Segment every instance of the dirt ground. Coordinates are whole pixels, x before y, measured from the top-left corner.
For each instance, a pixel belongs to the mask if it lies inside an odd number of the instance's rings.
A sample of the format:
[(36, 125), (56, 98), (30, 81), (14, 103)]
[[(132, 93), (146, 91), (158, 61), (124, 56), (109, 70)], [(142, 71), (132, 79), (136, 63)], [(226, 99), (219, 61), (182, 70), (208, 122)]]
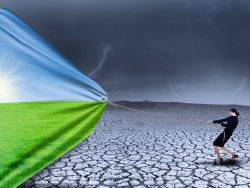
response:
[[(192, 121), (197, 119), (206, 120), (220, 119), (228, 116), (228, 110), (233, 106), (185, 104), (181, 103), (152, 103), (148, 102), (138, 103), (133, 103), (123, 102), (122, 104), (150, 112), (164, 114), (178, 119), (157, 117), (130, 111), (108, 107), (96, 130), (89, 138), (51, 165), (24, 183), (21, 187), (97, 187), (101, 188), (116, 187), (135, 187), (139, 188), (148, 187), (219, 187), (227, 188), (234, 187), (249, 187), (250, 183), (250, 142), (249, 138), (250, 116), (250, 107), (236, 106), (239, 112), (243, 114), (240, 118), (239, 124), (233, 135), (225, 145), (230, 148), (240, 156), (236, 161), (228, 162), (219, 166), (214, 164), (214, 160), (216, 156), (213, 150), (212, 143), (222, 130), (220, 125), (210, 125), (200, 122)], [(229, 158), (231, 156), (222, 151), (223, 158)]]

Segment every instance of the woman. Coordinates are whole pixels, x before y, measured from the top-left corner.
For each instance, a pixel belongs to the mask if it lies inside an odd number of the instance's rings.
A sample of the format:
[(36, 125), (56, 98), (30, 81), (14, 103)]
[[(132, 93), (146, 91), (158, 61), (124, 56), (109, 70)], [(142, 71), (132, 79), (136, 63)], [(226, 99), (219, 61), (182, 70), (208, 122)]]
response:
[[(230, 116), (224, 119), (211, 121), (208, 121), (208, 123), (215, 123), (220, 124), (224, 127), (224, 131), (217, 137), (213, 143), (213, 146), (218, 158), (218, 162), (220, 165), (223, 161), (223, 159), (220, 154), (218, 147), (222, 147), (223, 150), (232, 155), (232, 159), (236, 158), (239, 156), (237, 155), (231, 151), (226, 147), (224, 145), (228, 140), (237, 126), (238, 124), (238, 120), (239, 112), (234, 108), (232, 108), (229, 112)], [(226, 125), (225, 123), (226, 121)]]

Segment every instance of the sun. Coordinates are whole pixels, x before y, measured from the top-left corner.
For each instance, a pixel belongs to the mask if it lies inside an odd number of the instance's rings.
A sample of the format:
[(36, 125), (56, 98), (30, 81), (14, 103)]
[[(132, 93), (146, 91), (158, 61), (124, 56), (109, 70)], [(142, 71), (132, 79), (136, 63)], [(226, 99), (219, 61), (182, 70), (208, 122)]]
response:
[(15, 101), (16, 97), (15, 95), (16, 91), (15, 87), (17, 79), (16, 73), (18, 66), (17, 62), (11, 64), (11, 68), (9, 62), (13, 62), (12, 61), (6, 54), (2, 54), (0, 57), (0, 103), (8, 102), (12, 102)]
[(18, 93), (20, 85), (20, 80), (22, 80), (22, 78), (18, 75), (19, 71), (22, 66), (23, 62), (19, 60), (16, 60), (16, 57), (14, 56), (9, 55), (6, 53), (0, 55), (0, 103), (15, 102), (19, 99), (19, 95)]
[(14, 89), (15, 81), (16, 80), (14, 75), (15, 69), (16, 68), (13, 68), (8, 71), (6, 69), (4, 66), (3, 61), (2, 62), (0, 57), (0, 103), (9, 102), (13, 102), (15, 99), (15, 93)]
[(0, 102), (9, 102), (13, 100), (14, 98), (14, 90), (12, 86), (12, 80), (5, 79), (1, 79), (1, 74), (0, 77)]

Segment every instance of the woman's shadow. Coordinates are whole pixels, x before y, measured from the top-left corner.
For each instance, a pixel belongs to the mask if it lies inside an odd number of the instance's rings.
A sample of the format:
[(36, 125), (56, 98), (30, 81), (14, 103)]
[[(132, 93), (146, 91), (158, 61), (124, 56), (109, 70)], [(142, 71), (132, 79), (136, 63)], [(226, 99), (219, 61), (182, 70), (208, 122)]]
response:
[(205, 164), (213, 166), (240, 166), (240, 164), (241, 164), (239, 160), (233, 159), (235, 160), (230, 159), (226, 159), (220, 164), (218, 164), (217, 161), (218, 160), (208, 161), (201, 162), (195, 163), (199, 165), (200, 164)]

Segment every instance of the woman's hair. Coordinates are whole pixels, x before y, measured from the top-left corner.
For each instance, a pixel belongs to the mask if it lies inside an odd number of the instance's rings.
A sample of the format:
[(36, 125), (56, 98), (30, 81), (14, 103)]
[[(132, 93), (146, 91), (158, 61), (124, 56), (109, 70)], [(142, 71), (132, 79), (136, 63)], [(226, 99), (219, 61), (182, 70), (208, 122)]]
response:
[(234, 113), (238, 116), (239, 116), (239, 112), (235, 109), (237, 108), (233, 108), (229, 110)]

